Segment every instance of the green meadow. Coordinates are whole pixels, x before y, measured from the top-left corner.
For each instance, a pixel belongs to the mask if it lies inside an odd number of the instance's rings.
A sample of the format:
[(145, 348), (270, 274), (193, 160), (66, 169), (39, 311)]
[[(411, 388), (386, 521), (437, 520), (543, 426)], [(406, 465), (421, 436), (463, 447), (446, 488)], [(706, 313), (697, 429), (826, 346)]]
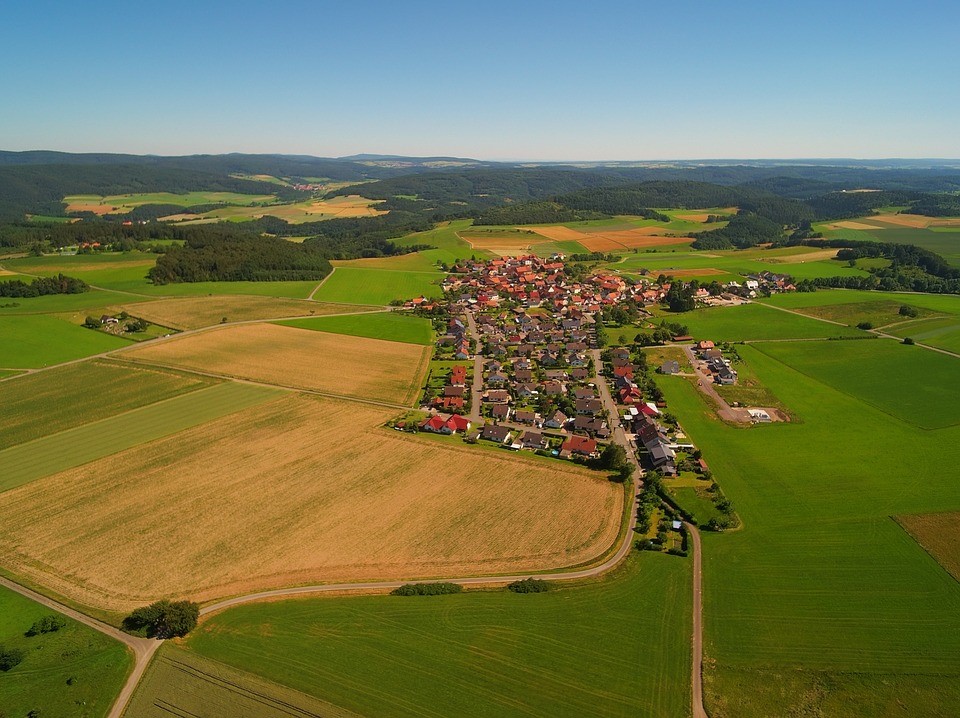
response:
[(502, 590), (429, 597), (376, 596), (304, 599), (240, 606), (211, 617), (186, 639), (185, 646), (198, 654), (258, 675), (361, 714), (390, 717), (413, 716), (679, 716), (689, 714), (691, 602), (690, 561), (670, 555), (646, 553), (632, 555), (624, 567), (604, 581), (523, 596)]
[(312, 330), (424, 345), (430, 345), (434, 341), (432, 325), (429, 319), (391, 312), (378, 312), (369, 314), (298, 319), (282, 321), (276, 323)]
[(80, 294), (70, 294), (50, 295), (28, 298), (6, 299), (0, 300), (0, 316), (12, 314), (68, 313), (85, 311), (99, 316), (105, 308), (124, 303), (130, 300), (129, 295), (111, 291), (91, 290)]
[(814, 225), (814, 229), (823, 233), (825, 237), (831, 239), (838, 238), (915, 245), (939, 254), (949, 263), (955, 266), (960, 266), (960, 234), (957, 234), (958, 228), (916, 228), (878, 223), (868, 216), (849, 221), (882, 225), (879, 229), (871, 230), (827, 229), (828, 223)]
[(955, 316), (913, 321), (884, 330), (893, 335), (904, 338), (909, 337), (918, 342), (960, 354), (960, 316)]
[(138, 206), (149, 204), (168, 204), (188, 207), (199, 205), (221, 203), (242, 206), (248, 206), (259, 203), (276, 201), (275, 195), (257, 195), (228, 192), (206, 191), (194, 191), (180, 194), (161, 192), (105, 196), (93, 195), (73, 195), (64, 197), (63, 202), (70, 204), (95, 204), (116, 207), (115, 213), (125, 213)]
[(960, 368), (957, 359), (918, 347), (904, 345), (888, 339), (870, 341), (804, 342), (769, 342), (756, 345), (759, 350), (799, 372), (838, 391), (863, 401), (898, 419), (928, 429), (945, 427), (960, 423), (957, 372)]
[(355, 304), (378, 305), (384, 306), (395, 300), (404, 300), (423, 295), (429, 297), (440, 297), (442, 293), (439, 284), (444, 275), (440, 272), (400, 271), (380, 269), (363, 269), (342, 266), (337, 268), (326, 280), (314, 296), (316, 301)]
[(52, 315), (9, 315), (0, 317), (0, 366), (7, 369), (38, 368), (86, 357), (130, 345), (130, 341), (101, 332), (84, 328)]
[[(0, 450), (12, 446), (115, 415), (209, 385), (213, 382), (203, 377), (153, 368), (143, 368), (107, 361), (95, 360), (70, 365), (28, 375), (0, 383), (0, 404), (11, 421), (0, 424)], [(108, 387), (109, 391), (96, 391), (97, 387)]]
[(279, 390), (242, 383), (225, 382), (95, 421), (82, 423), (66, 430), (11, 447), (0, 451), (0, 466), (5, 467), (0, 479), (0, 493), (36, 480), (192, 427), (275, 398), (284, 393)]
[(19, 649), (24, 655), (22, 662), (8, 671), (0, 671), (0, 714), (12, 718), (22, 716), (80, 716), (95, 718), (106, 716), (133, 665), (133, 660), (124, 645), (65, 616), (61, 616), (65, 625), (57, 631), (29, 637), (24, 635), (36, 621), (55, 612), (0, 586), (0, 645), (8, 649)]
[[(960, 389), (955, 381), (940, 387), (943, 397), (933, 408), (908, 399), (912, 391), (927, 392), (921, 371), (909, 369), (925, 350), (884, 340), (870, 341), (748, 345), (739, 350), (759, 378), (802, 422), (738, 428), (721, 423), (690, 381), (677, 377), (659, 377), (669, 406), (699, 448), (742, 519), (742, 530), (725, 534), (704, 533), (705, 683), (707, 708), (712, 718), (777, 715), (903, 715), (950, 716), (960, 698), (960, 585), (893, 521), (891, 515), (960, 509), (953, 468), (960, 463), (960, 426), (926, 430), (917, 425), (950, 420)], [(854, 377), (861, 352), (871, 352), (894, 375), (877, 387)], [(831, 366), (840, 355), (853, 364), (846, 373), (798, 371), (791, 363), (819, 349), (817, 362)], [(888, 389), (905, 402), (891, 414), (877, 407)], [(943, 375), (952, 364), (933, 369)]]

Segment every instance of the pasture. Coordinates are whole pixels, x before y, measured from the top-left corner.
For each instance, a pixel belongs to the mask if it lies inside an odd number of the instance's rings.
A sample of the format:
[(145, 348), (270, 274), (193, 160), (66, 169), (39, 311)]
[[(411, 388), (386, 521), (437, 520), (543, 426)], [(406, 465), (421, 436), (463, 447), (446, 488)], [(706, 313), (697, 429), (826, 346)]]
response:
[(99, 315), (108, 307), (117, 305), (129, 300), (130, 296), (112, 291), (91, 290), (80, 294), (64, 294), (12, 299), (6, 298), (0, 301), (0, 316), (12, 314), (16, 315), (29, 314), (85, 312)]
[(900, 420), (927, 429), (942, 428), (960, 423), (960, 406), (955, 395), (957, 372), (960, 366), (957, 359), (917, 347), (906, 346), (887, 339), (868, 341), (764, 343), (756, 345), (760, 351), (815, 380), (867, 403)]
[(179, 194), (164, 192), (130, 194), (106, 196), (94, 195), (71, 195), (63, 198), (67, 212), (81, 212), (88, 211), (99, 215), (110, 214), (124, 214), (139, 206), (150, 204), (166, 204), (187, 207), (199, 205), (220, 203), (239, 206), (247, 206), (257, 203), (271, 202), (276, 200), (275, 195), (254, 195), (229, 192), (195, 191)]
[(255, 673), (362, 714), (396, 718), (411, 716), (660, 716), (672, 718), (689, 714), (690, 562), (663, 554), (633, 554), (620, 571), (602, 581), (560, 588), (542, 594), (520, 595), (505, 591), (469, 591), (459, 595), (416, 598), (385, 596), (304, 599), (237, 607), (206, 620), (185, 642), (189, 651)]
[(300, 300), (248, 295), (217, 295), (202, 297), (183, 297), (124, 304), (122, 309), (132, 315), (163, 326), (180, 329), (194, 329), (220, 324), (225, 319), (229, 322), (234, 322), (314, 315), (319, 316), (347, 311), (359, 311), (353, 307)]
[(960, 582), (960, 512), (943, 512), (939, 513), (903, 515), (896, 517), (896, 521), (948, 572)]
[(432, 345), (434, 338), (432, 324), (429, 319), (393, 312), (376, 312), (365, 314), (288, 320), (279, 323), (286, 326), (290, 326), (317, 331), (423, 345)]
[[(602, 474), (559, 463), (536, 462), (511, 454), (420, 440), (381, 427), (395, 412), (352, 402), (289, 394), (286, 398), (217, 419), (0, 494), (0, 559), (6, 568), (82, 604), (119, 611), (169, 595), (203, 600), (301, 583), (522, 572), (583, 564), (606, 552), (617, 538), (621, 523), (624, 490)], [(154, 571), (143, 568), (145, 551), (149, 555)], [(51, 496), (56, 496), (56, 511), (50, 511)]]
[[(207, 386), (212, 382), (206, 378), (158, 369), (137, 367), (104, 360), (93, 360), (44, 371), (0, 383), (0, 402), (9, 421), (0, 424), (0, 450), (44, 436), (119, 414)], [(109, 391), (94, 391), (92, 387), (109, 387)]]
[[(271, 389), (231, 382), (211, 386), (116, 414), (94, 421), (85, 421), (57, 433), (51, 433), (29, 442), (12, 446), (0, 451), (0, 463), (4, 468), (0, 481), (0, 493), (45, 477), (131, 448), (275, 398), (280, 392)], [(83, 416), (83, 408), (73, 418)], [(91, 414), (95, 417), (99, 412), (95, 410)]]
[(206, 715), (239, 718), (355, 718), (353, 714), (310, 696), (206, 658), (168, 643), (159, 652), (145, 674), (124, 714), (125, 718), (167, 718), (171, 715), (186, 716)]
[(892, 335), (904, 338), (909, 336), (917, 342), (960, 354), (960, 316), (954, 315), (949, 317), (935, 318), (911, 321), (884, 330)]
[(814, 229), (823, 233), (826, 238), (840, 238), (916, 245), (939, 254), (952, 265), (960, 267), (960, 237), (957, 233), (960, 228), (960, 218), (934, 218), (917, 215), (884, 213), (877, 215), (864, 216), (851, 221), (815, 224)]
[(445, 275), (438, 271), (397, 271), (382, 269), (358, 268), (354, 266), (337, 266), (332, 274), (328, 276), (314, 297), (317, 301), (356, 304), (384, 306), (395, 300), (405, 300), (420, 296), (438, 299), (442, 294), (439, 283)]
[(312, 199), (299, 202), (262, 204), (256, 205), (233, 205), (216, 208), (201, 214), (181, 213), (164, 217), (160, 220), (186, 224), (208, 223), (212, 221), (231, 221), (238, 222), (254, 220), (266, 216), (277, 217), (291, 224), (299, 224), (337, 218), (370, 217), (386, 214), (386, 210), (377, 210), (376, 205), (382, 200), (371, 200), (355, 195), (318, 200)]
[[(854, 302), (843, 304), (832, 304), (816, 307), (807, 307), (800, 310), (803, 314), (855, 326), (862, 322), (870, 322), (875, 329), (891, 324), (910, 321), (910, 317), (900, 314), (900, 308), (905, 304), (894, 300), (885, 299), (881, 293), (874, 301)], [(941, 315), (931, 310), (920, 307), (912, 307), (916, 313), (917, 318), (923, 320)]]
[[(705, 685), (708, 712), (718, 718), (751, 715), (947, 715), (960, 696), (960, 584), (943, 571), (889, 516), (960, 509), (960, 499), (950, 467), (960, 463), (960, 426), (925, 431), (875, 408), (876, 392), (840, 390), (763, 353), (805, 347), (807, 343), (741, 346), (740, 351), (762, 382), (805, 421), (740, 429), (723, 424), (693, 385), (683, 378), (658, 377), (669, 406), (706, 457), (715, 476), (743, 520), (743, 529), (729, 534), (704, 533)], [(885, 387), (903, 396), (924, 383), (923, 371), (909, 368), (919, 350), (900, 362), (883, 362), (895, 371)], [(889, 341), (814, 343), (829, 364), (832, 352), (911, 350)], [(956, 382), (942, 386), (940, 405), (958, 403)]]
[(294, 327), (265, 323), (228, 326), (196, 334), (187, 335), (140, 347), (124, 355), (134, 360), (288, 387), (406, 406), (416, 397), (431, 352), (430, 348), (397, 342), (325, 333)]
[(52, 315), (8, 315), (0, 317), (0, 367), (7, 369), (41, 368), (106, 352), (130, 345), (131, 341), (82, 327)]
[(23, 662), (8, 671), (0, 672), (0, 711), (6, 716), (80, 716), (95, 718), (106, 716), (134, 662), (124, 645), (65, 616), (61, 616), (65, 625), (57, 631), (29, 637), (24, 635), (37, 620), (56, 613), (4, 587), (0, 587), (0, 644), (9, 649), (18, 649), (24, 652)]

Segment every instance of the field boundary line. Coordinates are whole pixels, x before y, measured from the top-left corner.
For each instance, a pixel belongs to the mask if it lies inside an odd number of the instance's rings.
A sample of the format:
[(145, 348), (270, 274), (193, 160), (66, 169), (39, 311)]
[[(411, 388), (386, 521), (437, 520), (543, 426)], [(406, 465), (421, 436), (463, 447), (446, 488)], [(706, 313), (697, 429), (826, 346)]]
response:
[(316, 293), (323, 285), (335, 272), (337, 268), (336, 266), (332, 266), (331, 272), (326, 275), (316, 286), (306, 298), (309, 301), (314, 301), (314, 297)]

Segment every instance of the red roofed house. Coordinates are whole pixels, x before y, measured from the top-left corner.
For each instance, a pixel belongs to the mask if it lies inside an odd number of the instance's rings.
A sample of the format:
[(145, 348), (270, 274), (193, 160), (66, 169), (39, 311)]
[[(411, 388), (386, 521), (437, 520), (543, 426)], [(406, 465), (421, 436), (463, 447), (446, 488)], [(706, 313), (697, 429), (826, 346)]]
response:
[(576, 454), (589, 457), (595, 454), (597, 450), (597, 441), (584, 436), (574, 435), (566, 439), (561, 446), (561, 456), (565, 453), (572, 454)]

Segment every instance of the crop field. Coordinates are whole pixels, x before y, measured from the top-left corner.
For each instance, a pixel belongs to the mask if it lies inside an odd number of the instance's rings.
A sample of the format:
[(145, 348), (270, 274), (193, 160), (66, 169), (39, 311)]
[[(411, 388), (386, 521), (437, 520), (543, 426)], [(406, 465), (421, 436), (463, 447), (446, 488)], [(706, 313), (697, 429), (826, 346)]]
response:
[(47, 295), (27, 298), (5, 299), (0, 304), (0, 316), (11, 315), (84, 312), (100, 315), (106, 307), (116, 306), (130, 300), (130, 296), (112, 291), (91, 290), (85, 293), (77, 294)]
[(6, 369), (39, 368), (61, 363), (109, 351), (131, 345), (128, 340), (78, 326), (66, 320), (50, 315), (7, 315), (0, 318), (0, 366)]
[(940, 513), (904, 515), (896, 517), (897, 522), (948, 572), (960, 582), (960, 512), (944, 512)]
[[(306, 582), (424, 577), (531, 570), (581, 564), (603, 554), (616, 540), (621, 523), (622, 489), (600, 474), (565, 465), (525, 460), (514, 455), (418, 440), (381, 427), (394, 412), (352, 402), (289, 394), (286, 398), (227, 416), (0, 494), (0, 559), (5, 567), (86, 605), (121, 610), (164, 596), (188, 596), (198, 600)], [(146, 550), (162, 570), (145, 570), (142, 559)], [(50, 511), (51, 496), (56, 496), (57, 511)]]
[(242, 206), (260, 203), (275, 201), (275, 195), (253, 195), (229, 192), (196, 191), (179, 194), (164, 192), (131, 194), (107, 196), (91, 195), (72, 195), (63, 198), (67, 212), (81, 212), (88, 211), (99, 215), (127, 213), (139, 206), (150, 204), (168, 204), (189, 207), (197, 205), (220, 203)]
[(124, 645), (63, 615), (64, 627), (56, 631), (29, 637), (24, 635), (37, 620), (54, 613), (50, 610), (4, 587), (0, 587), (0, 645), (22, 650), (25, 655), (22, 662), (8, 671), (0, 672), (0, 711), (7, 716), (80, 716), (95, 718), (105, 717), (122, 686), (133, 662)]
[(233, 326), (185, 336), (142, 347), (127, 353), (125, 357), (139, 361), (216, 374), (283, 386), (357, 398), (407, 405), (416, 397), (431, 352), (430, 348), (397, 342), (332, 334), (265, 323)]
[(122, 451), (258, 404), (277, 397), (281, 391), (232, 382), (226, 382), (94, 421), (82, 423), (57, 433), (49, 434), (27, 443), (13, 446), (0, 451), (0, 463), (4, 468), (0, 481), (0, 493), (42, 478)]
[(311, 315), (320, 316), (348, 311), (353, 312), (358, 308), (309, 301), (260, 296), (232, 295), (172, 298), (123, 305), (122, 309), (132, 315), (163, 326), (180, 329), (196, 329), (221, 323), (224, 318), (230, 322), (270, 319)]
[[(876, 301), (858, 302), (853, 302), (845, 304), (831, 304), (818, 307), (811, 307), (800, 309), (801, 313), (853, 326), (861, 322), (870, 322), (874, 328), (879, 328), (893, 323), (910, 322), (910, 317), (900, 315), (899, 310), (905, 304), (892, 300), (884, 299), (883, 295), (879, 295)], [(942, 316), (929, 309), (918, 307), (912, 307), (916, 312), (916, 317), (921, 320), (926, 320), (931, 317)]]
[(237, 205), (218, 208), (199, 215), (186, 213), (171, 215), (161, 218), (161, 220), (187, 224), (196, 224), (222, 220), (235, 221), (248, 221), (267, 216), (279, 217), (291, 224), (299, 224), (334, 218), (371, 217), (386, 214), (386, 210), (377, 210), (376, 205), (382, 200), (371, 200), (355, 195), (349, 195), (320, 200), (305, 200), (301, 202), (271, 204), (254, 206), (248, 205)]
[[(800, 348), (808, 344), (740, 346), (739, 350), (761, 381), (804, 421), (742, 429), (722, 424), (690, 381), (674, 377), (658, 377), (669, 406), (706, 457), (715, 476), (743, 520), (743, 530), (726, 534), (704, 533), (705, 685), (708, 712), (716, 718), (750, 715), (903, 715), (950, 716), (960, 696), (960, 585), (889, 517), (893, 515), (960, 510), (952, 467), (960, 463), (960, 427), (925, 430), (874, 408), (875, 396), (859, 396), (817, 380), (759, 351)], [(905, 397), (914, 386), (923, 391), (924, 370), (910, 369), (911, 360), (884, 363), (894, 371), (885, 387)], [(826, 342), (817, 345), (829, 359), (831, 352), (912, 349), (882, 340), (866, 342)], [(960, 387), (954, 382), (942, 385), (940, 405), (958, 403)]]
[(236, 718), (355, 718), (354, 714), (295, 690), (277, 684), (187, 651), (168, 643), (159, 652), (146, 673), (124, 714), (125, 718), (168, 718), (172, 716), (220, 716)]
[[(678, 322), (688, 327), (690, 334), (698, 340), (726, 341), (824, 338), (842, 336), (870, 336), (860, 330), (829, 324), (818, 320), (780, 311), (754, 303), (736, 306), (703, 308), (680, 314), (663, 313), (655, 316), (652, 321), (656, 324), (661, 319)], [(630, 328), (635, 332), (644, 330), (637, 328)]]
[(331, 263), (337, 267), (351, 267), (359, 269), (371, 269), (422, 272), (439, 272), (437, 262), (452, 264), (465, 253), (468, 257), (470, 252), (462, 253), (439, 249), (430, 249), (399, 255), (348, 260), (335, 260)]
[(317, 331), (423, 345), (433, 344), (434, 334), (430, 319), (392, 312), (376, 312), (365, 314), (289, 320), (279, 324)]
[(756, 345), (760, 351), (805, 375), (869, 404), (901, 420), (927, 429), (942, 428), (960, 423), (960, 406), (953, 391), (957, 388), (957, 372), (960, 366), (957, 359), (917, 347), (905, 346), (890, 340), (869, 341), (766, 343)]
[(925, 294), (832, 289), (833, 290), (820, 290), (810, 293), (799, 293), (779, 294), (762, 300), (761, 302), (790, 309), (802, 309), (808, 307), (820, 307), (830, 305), (866, 302), (880, 302), (893, 301), (915, 307), (929, 309), (935, 312), (950, 314), (960, 314), (960, 296)]
[(505, 591), (480, 591), (426, 598), (384, 596), (306, 599), (237, 607), (206, 620), (185, 642), (191, 652), (242, 668), (362, 714), (396, 718), (412, 716), (645, 716), (671, 718), (689, 714), (690, 562), (672, 556), (634, 554), (620, 571), (602, 582), (572, 586), (540, 594), (520, 595)]
[(955, 315), (950, 317), (913, 321), (886, 329), (886, 332), (899, 337), (910, 337), (918, 342), (960, 354), (960, 316)]
[[(0, 383), (0, 402), (7, 420), (0, 424), (0, 450), (8, 447), (121, 413), (209, 385), (211, 381), (202, 377), (157, 369), (134, 367), (110, 361), (95, 360), (61, 367)], [(92, 391), (90, 387), (109, 387), (109, 391)]]
[(813, 228), (822, 232), (826, 238), (840, 238), (869, 241), (876, 241), (916, 245), (942, 255), (951, 265), (960, 266), (960, 235), (955, 234), (960, 228), (960, 218), (933, 218), (916, 215), (883, 214), (862, 217), (851, 221), (816, 224)]
[(439, 271), (397, 271), (382, 269), (363, 269), (354, 267), (340, 266), (325, 281), (314, 297), (317, 301), (384, 306), (395, 300), (405, 300), (420, 296), (436, 298), (442, 295), (439, 283), (445, 275)]

